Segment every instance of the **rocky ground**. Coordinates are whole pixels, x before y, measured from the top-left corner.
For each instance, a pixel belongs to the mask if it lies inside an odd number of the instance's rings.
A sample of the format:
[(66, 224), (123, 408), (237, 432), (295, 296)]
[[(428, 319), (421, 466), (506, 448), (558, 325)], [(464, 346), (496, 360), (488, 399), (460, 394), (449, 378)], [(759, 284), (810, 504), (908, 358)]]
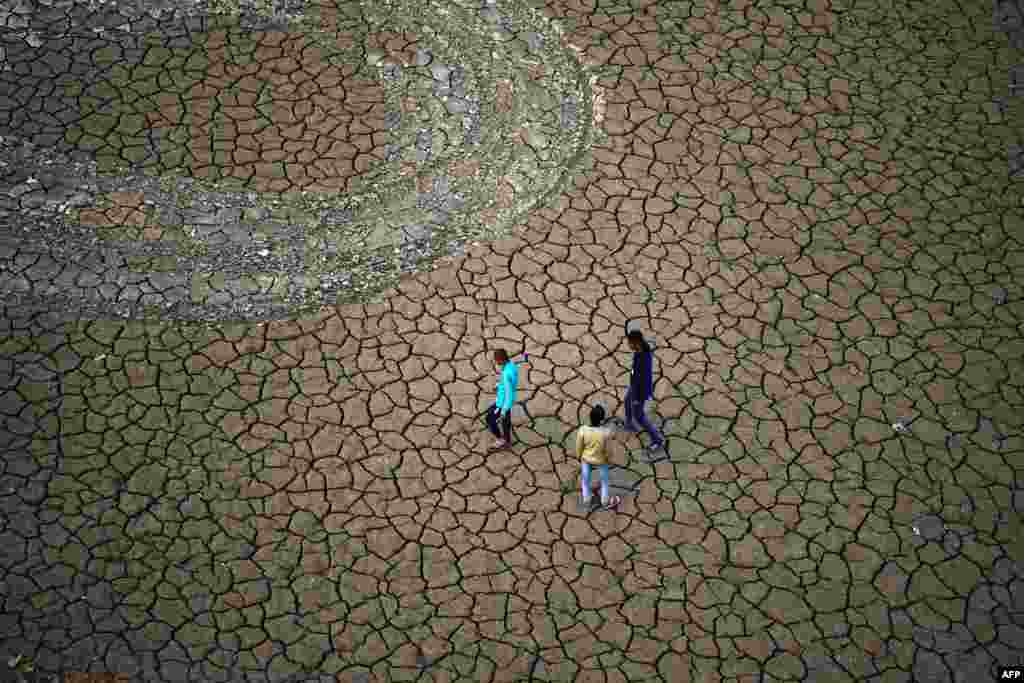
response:
[[(5, 223), (0, 242), (8, 278), (2, 290), (26, 311), (62, 308), (110, 318), (209, 321), (279, 318), (329, 302), (368, 300), (434, 258), (461, 254), (469, 240), (499, 231), (567, 180), (592, 138), (589, 122), (578, 114), (592, 93), (573, 54), (552, 25), (525, 7), (507, 16), (491, 6), (459, 8), (449, 17), (426, 2), (418, 11), (352, 3), (273, 6), (269, 16), (217, 4), (209, 15), (198, 6), (21, 4), (8, 7), (8, 31), (0, 117), (7, 163), (2, 184)], [(467, 32), (454, 41), (449, 23), (458, 18)], [(521, 64), (508, 60), (519, 53), (529, 58)]]
[[(8, 679), (84, 681), (975, 681), (1024, 660), (1024, 547), (1021, 543), (1022, 288), (1020, 107), (1016, 62), (1024, 41), (1024, 13), (1014, 4), (856, 1), (468, 2), (127, 3), (8, 0), (0, 4), (0, 304), (0, 584), (0, 662)], [(613, 485), (626, 502), (615, 512), (578, 508), (572, 433), (597, 401), (619, 414), (629, 361), (623, 333), (640, 327), (656, 345), (655, 417), (668, 439), (663, 457), (642, 457), (643, 435), (625, 435), (614, 456)], [(495, 389), (491, 349), (525, 353), (512, 449), (489, 453), (480, 418)]]

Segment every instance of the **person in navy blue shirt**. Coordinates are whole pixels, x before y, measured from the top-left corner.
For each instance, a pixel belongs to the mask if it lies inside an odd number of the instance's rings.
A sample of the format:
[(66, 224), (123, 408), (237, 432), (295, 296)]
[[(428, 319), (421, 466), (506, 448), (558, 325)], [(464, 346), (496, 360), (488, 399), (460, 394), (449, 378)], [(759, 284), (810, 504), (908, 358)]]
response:
[(630, 382), (625, 398), (625, 419), (624, 430), (634, 432), (639, 431), (636, 422), (647, 432), (651, 440), (648, 450), (654, 451), (664, 447), (663, 437), (650, 422), (645, 414), (644, 403), (652, 397), (653, 385), (653, 351), (639, 330), (633, 330), (627, 333), (627, 341), (633, 352), (633, 358)]

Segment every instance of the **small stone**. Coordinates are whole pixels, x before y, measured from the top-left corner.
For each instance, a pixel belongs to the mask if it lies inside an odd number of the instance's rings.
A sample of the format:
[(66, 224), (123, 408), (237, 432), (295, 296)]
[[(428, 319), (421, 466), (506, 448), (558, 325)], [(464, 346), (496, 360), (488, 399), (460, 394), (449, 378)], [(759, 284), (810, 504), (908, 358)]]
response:
[(890, 615), (891, 619), (894, 624), (907, 625), (914, 623), (910, 616), (906, 611), (907, 610), (897, 608), (890, 610)]
[(914, 533), (930, 541), (942, 538), (946, 530), (944, 521), (936, 515), (924, 515), (917, 518), (913, 525)]
[(266, 249), (262, 249), (257, 252), (261, 256), (266, 257), (270, 255), (270, 251)]
[(337, 225), (349, 223), (353, 217), (353, 211), (348, 208), (331, 208), (323, 211), (320, 216), (320, 220), (324, 223)]
[(560, 124), (563, 129), (567, 128), (571, 128), (575, 126), (578, 118), (578, 104), (574, 96), (568, 95), (564, 95), (560, 105)]
[(911, 638), (921, 647), (931, 649), (934, 645), (934, 635), (931, 630), (920, 626), (914, 626), (911, 630)]
[(469, 104), (463, 99), (457, 97), (445, 98), (445, 107), (450, 114), (460, 114), (466, 112), (469, 108)]
[(264, 207), (246, 207), (242, 212), (242, 219), (248, 221), (261, 221), (267, 219), (271, 214), (270, 210)]
[(449, 66), (439, 63), (431, 67), (431, 73), (434, 80), (446, 84), (450, 82), (452, 70)]
[(34, 186), (26, 182), (13, 187), (7, 191), (8, 196), (14, 198), (18, 198), (32, 191)]
[(1024, 146), (1016, 144), (1013, 144), (1008, 147), (1008, 158), (1009, 172), (1010, 176), (1015, 175), (1024, 169)]
[(465, 145), (474, 145), (479, 144), (481, 138), (480, 117), (476, 102), (470, 99), (470, 111), (463, 115), (463, 128), (464, 132), (463, 141)]
[(465, 70), (461, 65), (455, 64), (452, 68), (450, 80), (452, 86), (457, 95), (461, 97), (464, 96), (462, 89), (465, 82)]
[(960, 444), (960, 438), (958, 434), (954, 433), (948, 433), (945, 440), (945, 445), (947, 449), (952, 449), (957, 448)]
[(432, 61), (433, 57), (431, 51), (425, 48), (417, 48), (414, 58), (414, 64), (417, 66), (426, 66)]
[(510, 34), (510, 35), (514, 33), (512, 19), (507, 15), (503, 14), (499, 14), (496, 20), (497, 28), (501, 31)]
[(530, 146), (539, 149), (543, 149), (547, 147), (549, 143), (547, 137), (541, 133), (535, 131), (531, 128), (527, 128), (525, 135), (525, 141)]
[(947, 531), (944, 538), (943, 547), (948, 557), (959, 554), (962, 544), (960, 537), (955, 531)]
[(995, 305), (1002, 305), (1006, 303), (1008, 299), (1008, 293), (1006, 289), (1002, 287), (997, 287), (992, 293), (992, 298)]
[(416, 161), (421, 164), (430, 158), (432, 145), (432, 133), (431, 129), (419, 129), (417, 133), (414, 145), (416, 154)]
[(1024, 64), (1018, 64), (1010, 67), (1009, 78), (1009, 90), (1012, 93), (1024, 88)]

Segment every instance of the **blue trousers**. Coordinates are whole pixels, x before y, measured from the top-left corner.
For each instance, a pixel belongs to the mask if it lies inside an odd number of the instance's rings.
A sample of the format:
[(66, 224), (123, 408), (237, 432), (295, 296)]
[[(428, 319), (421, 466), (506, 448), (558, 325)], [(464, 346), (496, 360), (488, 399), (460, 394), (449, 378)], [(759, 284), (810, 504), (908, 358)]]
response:
[(599, 471), (601, 486), (601, 491), (600, 493), (602, 502), (607, 502), (609, 499), (609, 464), (596, 465), (583, 461), (581, 463), (581, 493), (584, 500), (589, 500), (591, 496), (591, 472), (593, 467), (597, 467)]

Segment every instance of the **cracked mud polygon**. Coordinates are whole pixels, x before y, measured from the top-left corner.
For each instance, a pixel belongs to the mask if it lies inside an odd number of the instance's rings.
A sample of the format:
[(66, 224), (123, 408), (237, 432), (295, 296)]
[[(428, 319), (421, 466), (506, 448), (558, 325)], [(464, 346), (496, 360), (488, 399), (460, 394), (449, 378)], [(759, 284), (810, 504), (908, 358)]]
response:
[[(0, 667), (10, 680), (54, 681), (981, 681), (1024, 660), (1024, 579), (1022, 441), (1021, 61), (1024, 13), (1014, 2), (708, 1), (210, 2), (7, 0), (0, 2), (0, 508)], [(597, 401), (621, 417), (630, 359), (623, 331), (637, 327), (656, 345), (653, 419), (667, 436), (664, 456), (646, 457), (646, 434), (624, 434), (612, 457), (617, 511), (579, 509), (573, 432)], [(493, 348), (530, 356), (522, 367), (512, 449), (491, 452), (481, 416), (493, 397)]]

